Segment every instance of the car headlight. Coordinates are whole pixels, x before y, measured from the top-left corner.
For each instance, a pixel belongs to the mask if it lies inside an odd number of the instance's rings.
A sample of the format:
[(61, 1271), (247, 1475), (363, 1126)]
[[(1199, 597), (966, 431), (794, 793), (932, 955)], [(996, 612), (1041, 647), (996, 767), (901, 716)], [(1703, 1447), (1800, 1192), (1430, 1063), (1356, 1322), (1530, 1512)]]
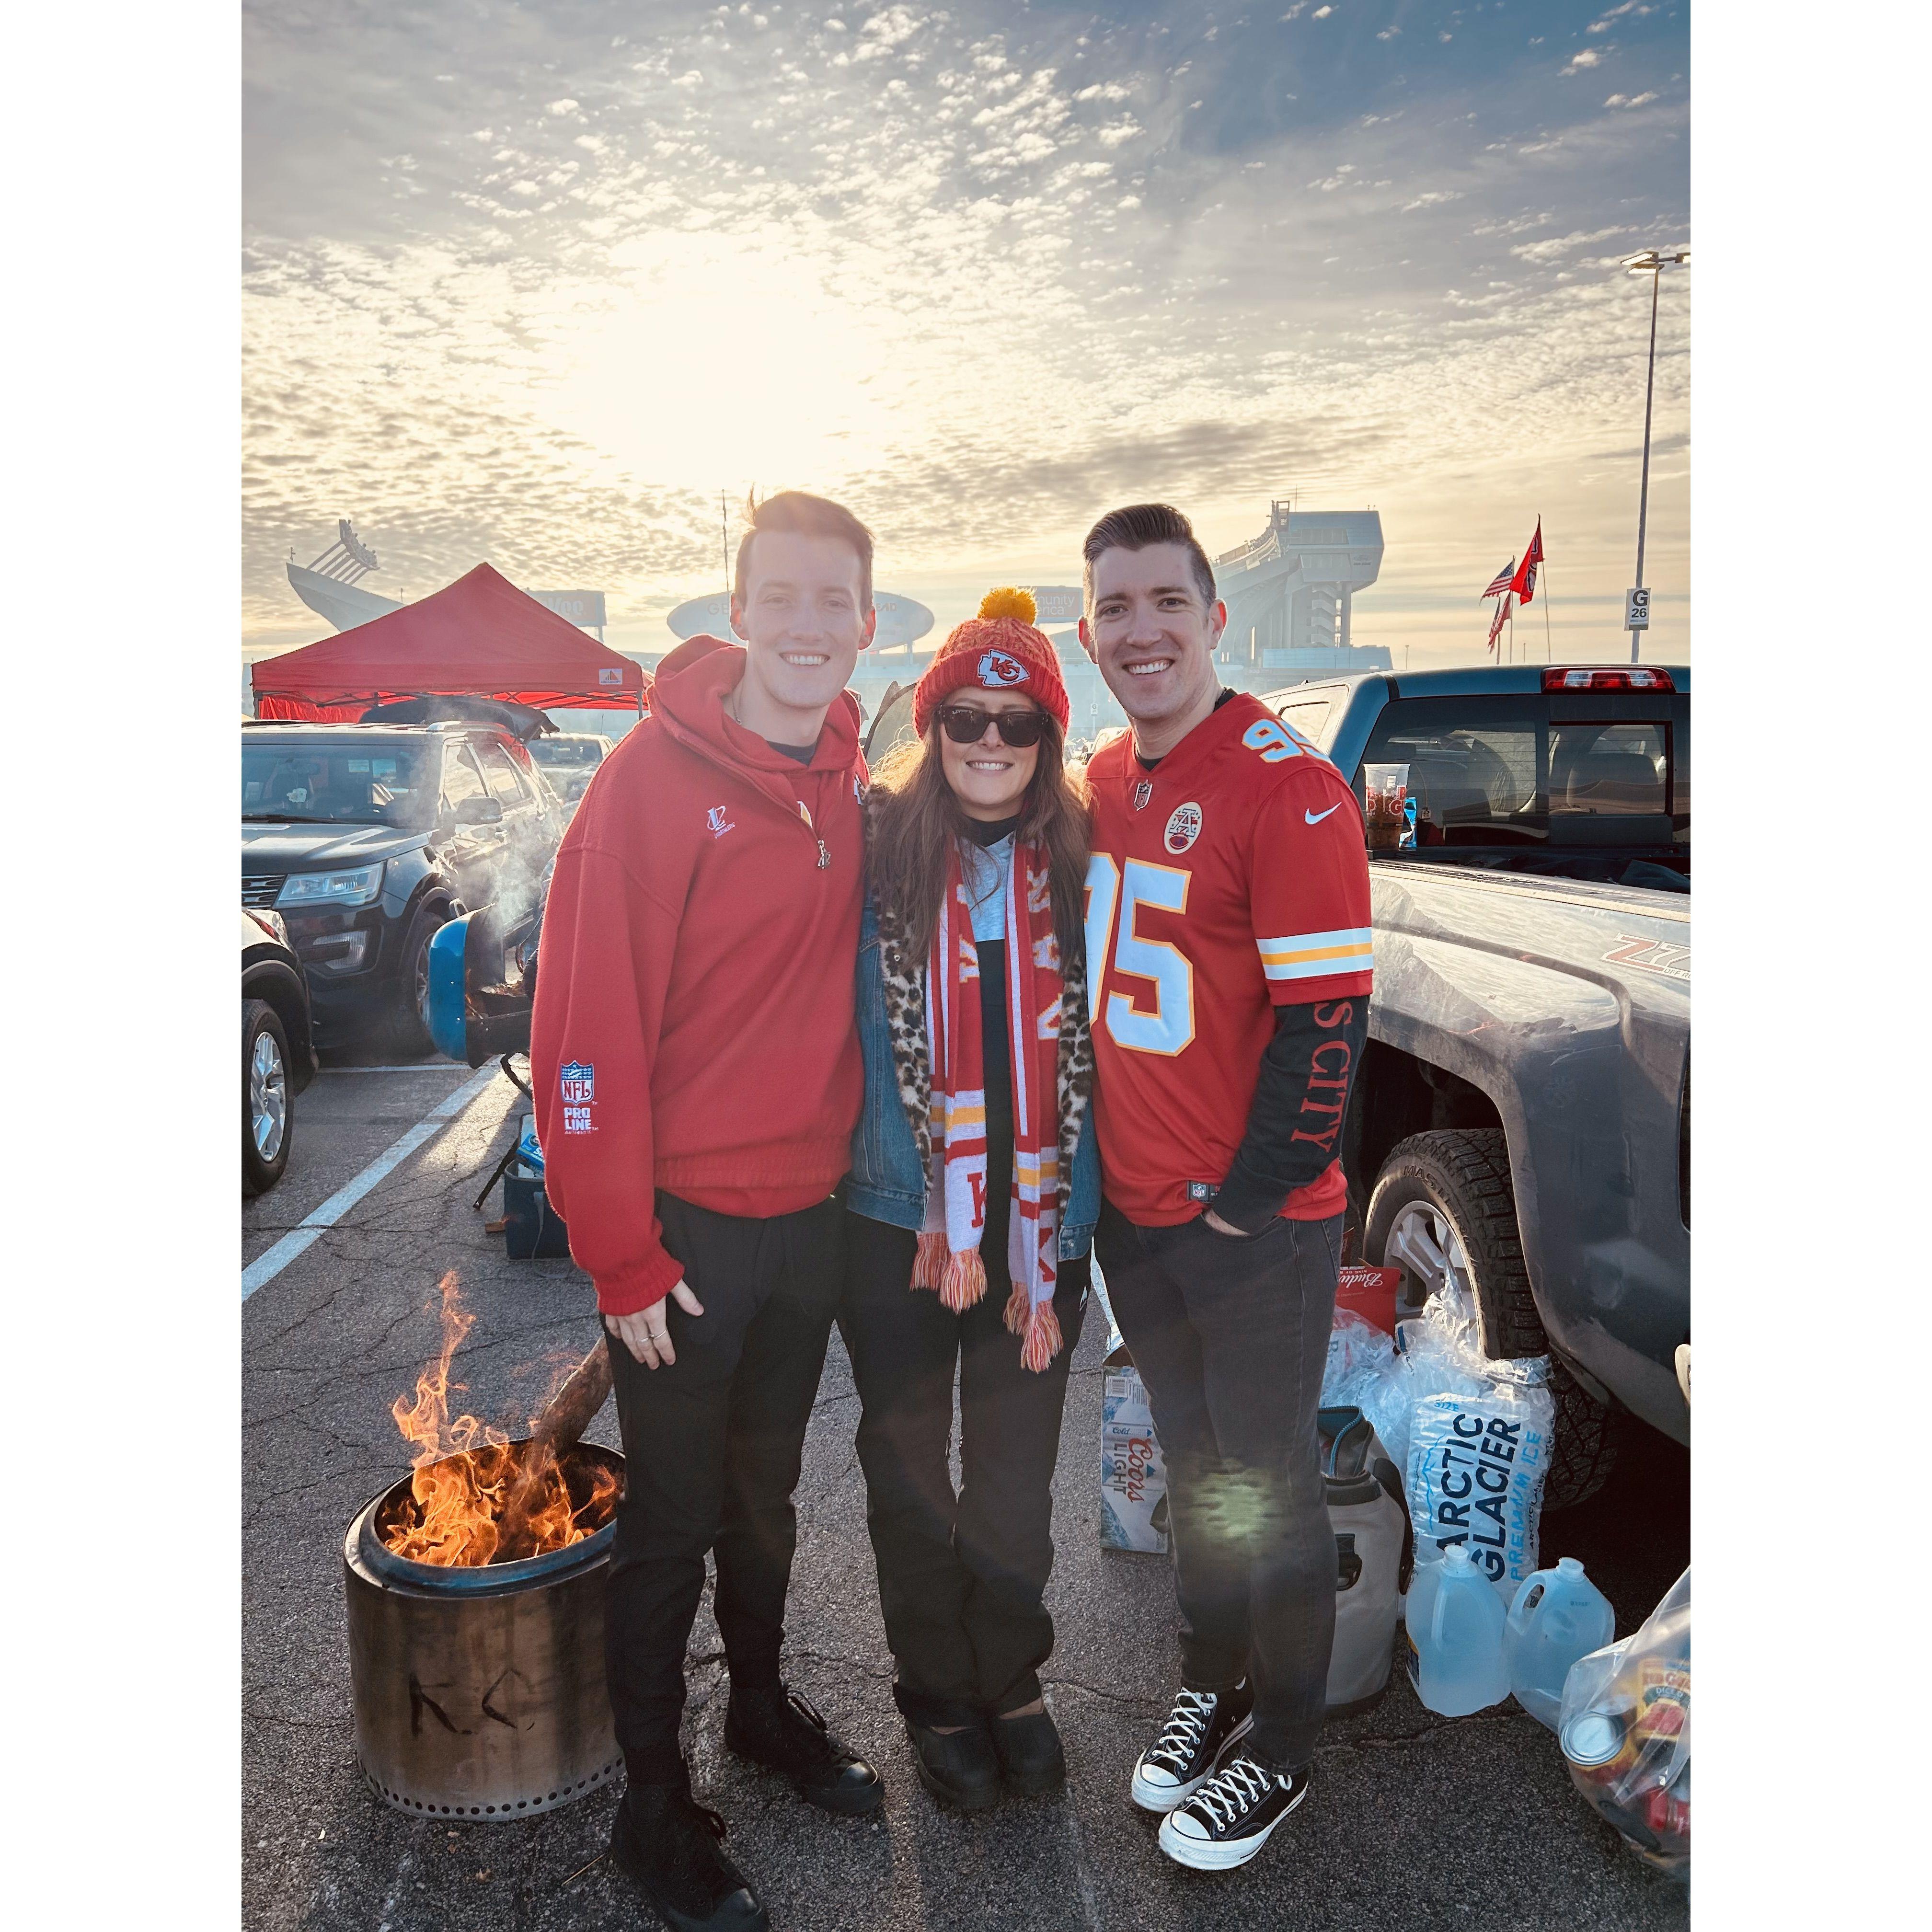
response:
[(352, 870), (290, 874), (275, 901), (278, 908), (356, 907), (368, 904), (377, 898), (384, 867), (380, 863)]

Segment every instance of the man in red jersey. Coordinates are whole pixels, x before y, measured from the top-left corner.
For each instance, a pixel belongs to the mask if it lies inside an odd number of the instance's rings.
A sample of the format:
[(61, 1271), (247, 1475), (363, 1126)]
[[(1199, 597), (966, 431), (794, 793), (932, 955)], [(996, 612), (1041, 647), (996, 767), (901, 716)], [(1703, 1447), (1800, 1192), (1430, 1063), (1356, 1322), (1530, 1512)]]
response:
[(731, 1675), (727, 1747), (788, 1776), (808, 1801), (842, 1814), (873, 1810), (884, 1796), (878, 1773), (830, 1736), (821, 1717), (780, 1679), (782, 1618), (796, 1530), (791, 1496), (843, 1276), (842, 1183), (863, 1090), (853, 995), (862, 884), (858, 706), (843, 686), (874, 630), (870, 534), (848, 511), (820, 498), (787, 492), (756, 506), (738, 554), (730, 616), (744, 646), (693, 637), (659, 665), (651, 711), (602, 765), (560, 848), (542, 933), (530, 1060), (549, 1193), (568, 1222), (573, 1257), (592, 1276), (607, 1330), (628, 1473), (610, 1562), (605, 1642), (612, 1708), (629, 1784), (613, 1826), (612, 1854), (676, 1928), (763, 1928), (766, 1911), (719, 1845), (716, 1816), (693, 1803), (680, 1744), (686, 1651), (711, 1552), (716, 1552), (716, 1612)]
[(1167, 1468), (1183, 1656), (1182, 1688), (1131, 1780), (1136, 1803), (1164, 1814), (1160, 1844), (1172, 1858), (1196, 1869), (1224, 1870), (1251, 1858), (1307, 1791), (1333, 1638), (1335, 1553), (1319, 1468), (1316, 1418), (1340, 1262), (1346, 1187), (1336, 1156), (1350, 1084), (1364, 1044), (1372, 958), (1363, 818), (1351, 789), (1333, 765), (1256, 698), (1220, 688), (1213, 662), (1227, 614), (1187, 518), (1163, 504), (1110, 512), (1086, 537), (1082, 640), (1132, 725), (1090, 763), (1094, 822), (1087, 932), (1103, 1202), (1095, 1247), (1117, 1319), (1147, 1388)]

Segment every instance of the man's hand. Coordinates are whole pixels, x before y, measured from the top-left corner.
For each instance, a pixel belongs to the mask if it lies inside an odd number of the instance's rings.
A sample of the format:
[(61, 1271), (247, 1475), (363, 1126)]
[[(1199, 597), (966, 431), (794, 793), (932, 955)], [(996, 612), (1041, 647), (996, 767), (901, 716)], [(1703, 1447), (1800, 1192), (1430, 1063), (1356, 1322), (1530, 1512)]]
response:
[(1234, 1226), (1222, 1219), (1211, 1208), (1204, 1210), (1203, 1218), (1210, 1228), (1224, 1235), (1240, 1238), (1249, 1238), (1244, 1231)]
[(702, 1316), (704, 1309), (682, 1279), (679, 1280), (664, 1299), (638, 1312), (621, 1316), (606, 1314), (603, 1318), (607, 1330), (620, 1340), (635, 1358), (650, 1369), (675, 1363), (676, 1355), (669, 1337), (666, 1303), (673, 1298), (688, 1316)]

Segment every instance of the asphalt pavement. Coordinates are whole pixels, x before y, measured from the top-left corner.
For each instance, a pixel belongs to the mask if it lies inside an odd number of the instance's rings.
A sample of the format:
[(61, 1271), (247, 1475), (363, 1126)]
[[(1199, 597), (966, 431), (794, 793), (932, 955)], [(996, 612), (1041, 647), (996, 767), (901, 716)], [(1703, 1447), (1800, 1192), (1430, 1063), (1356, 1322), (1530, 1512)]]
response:
[[(873, 1820), (832, 1820), (723, 1750), (725, 1679), (707, 1594), (689, 1649), (687, 1746), (697, 1794), (730, 1821), (730, 1852), (760, 1887), (778, 1931), (1228, 1928), (1570, 1928), (1682, 1927), (1689, 1916), (1684, 1890), (1641, 1865), (1574, 1792), (1552, 1736), (1512, 1703), (1454, 1721), (1424, 1710), (1400, 1672), (1376, 1709), (1324, 1730), (1312, 1794), (1252, 1864), (1232, 1875), (1201, 1876), (1172, 1866), (1126, 1795), (1130, 1765), (1163, 1716), (1178, 1673), (1171, 1575), (1164, 1559), (1100, 1550), (1096, 1537), (1100, 1364), (1106, 1338), (1096, 1304), (1075, 1354), (1055, 1488), (1058, 1561), (1048, 1596), (1059, 1646), (1043, 1674), (1069, 1758), (1068, 1792), (967, 1820), (938, 1811), (918, 1786), (894, 1706), (853, 1442), (858, 1404), (836, 1333), (806, 1444), (786, 1654), (788, 1678), (885, 1773), (888, 1799)], [(442, 1060), (393, 1071), (373, 1055), (362, 1067), (332, 1066), (296, 1101), (294, 1155), (281, 1186), (244, 1208), (244, 1263), (256, 1263), (428, 1123), (421, 1141), (250, 1293), (244, 1305), (244, 1923), (254, 1932), (652, 1927), (660, 1922), (603, 1857), (614, 1792), (524, 1822), (455, 1826), (388, 1809), (368, 1794), (354, 1762), (340, 1552), (350, 1517), (409, 1464), (389, 1408), (440, 1346), (436, 1282), (452, 1267), (478, 1321), (456, 1362), (464, 1407), (516, 1428), (539, 1406), (556, 1364), (580, 1356), (597, 1334), (590, 1283), (568, 1262), (510, 1262), (470, 1203), (529, 1103), (503, 1077), (488, 1082), (448, 1120), (432, 1118), (473, 1076)], [(1619, 1636), (1634, 1629), (1689, 1560), (1688, 1456), (1634, 1429), (1610, 1486), (1588, 1504), (1544, 1523), (1544, 1560), (1576, 1554), (1616, 1606)], [(607, 1406), (590, 1436), (616, 1447), (615, 1412)]]

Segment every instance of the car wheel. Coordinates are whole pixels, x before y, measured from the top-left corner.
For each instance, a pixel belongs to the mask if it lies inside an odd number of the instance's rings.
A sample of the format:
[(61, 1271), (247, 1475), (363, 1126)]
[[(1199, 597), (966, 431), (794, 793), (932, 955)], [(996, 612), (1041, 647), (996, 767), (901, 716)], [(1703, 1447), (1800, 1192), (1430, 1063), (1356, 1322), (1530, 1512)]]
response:
[[(1545, 1355), (1549, 1346), (1525, 1265), (1516, 1216), (1505, 1135), (1500, 1129), (1430, 1130), (1400, 1142), (1384, 1162), (1370, 1197), (1363, 1238), (1364, 1253), (1372, 1264), (1399, 1268), (1404, 1276), (1399, 1299), (1411, 1312), (1418, 1310), (1446, 1274), (1453, 1276), (1476, 1312), (1480, 1347), (1489, 1360)], [(1592, 1397), (1558, 1361), (1552, 1360), (1550, 1384), (1557, 1412), (1543, 1502), (1546, 1511), (1571, 1508), (1596, 1492), (1606, 1480), (1617, 1454), (1614, 1412)]]
[(389, 1040), (394, 1051), (405, 1057), (420, 1057), (436, 1051), (426, 1019), (429, 945), (435, 934), (452, 915), (446, 908), (437, 906), (419, 911), (409, 929), (388, 1024)]
[(292, 1140), (292, 1099), (287, 1039), (281, 1021), (269, 1004), (260, 999), (242, 1001), (242, 1183), (244, 1195), (259, 1195), (275, 1185), (286, 1168)]

